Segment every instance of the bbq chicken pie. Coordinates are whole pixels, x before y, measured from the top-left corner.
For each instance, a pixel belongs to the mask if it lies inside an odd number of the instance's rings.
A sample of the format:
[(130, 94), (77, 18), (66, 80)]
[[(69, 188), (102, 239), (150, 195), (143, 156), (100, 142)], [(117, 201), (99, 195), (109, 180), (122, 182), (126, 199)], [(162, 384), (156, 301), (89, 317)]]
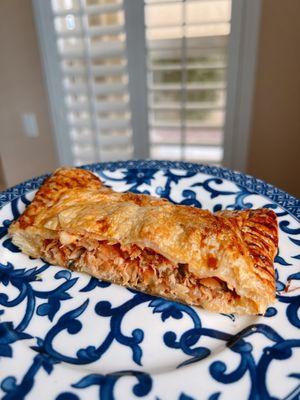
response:
[(26, 254), (75, 271), (85, 272), (95, 277), (169, 299), (201, 307), (214, 312), (248, 314), (264, 313), (267, 307), (275, 299), (274, 260), (278, 244), (277, 223), (275, 213), (269, 209), (212, 212), (192, 207), (173, 204), (166, 200), (146, 195), (116, 192), (104, 186), (97, 176), (86, 170), (74, 168), (61, 168), (45, 181), (24, 213), (8, 229), (14, 244)]

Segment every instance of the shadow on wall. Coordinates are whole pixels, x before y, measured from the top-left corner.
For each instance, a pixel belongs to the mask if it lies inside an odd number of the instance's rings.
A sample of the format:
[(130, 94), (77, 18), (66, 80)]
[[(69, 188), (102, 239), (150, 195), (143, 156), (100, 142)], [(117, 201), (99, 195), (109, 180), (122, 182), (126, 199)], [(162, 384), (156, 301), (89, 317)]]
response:
[(4, 190), (6, 187), (6, 182), (4, 177), (3, 168), (1, 156), (0, 154), (0, 191)]

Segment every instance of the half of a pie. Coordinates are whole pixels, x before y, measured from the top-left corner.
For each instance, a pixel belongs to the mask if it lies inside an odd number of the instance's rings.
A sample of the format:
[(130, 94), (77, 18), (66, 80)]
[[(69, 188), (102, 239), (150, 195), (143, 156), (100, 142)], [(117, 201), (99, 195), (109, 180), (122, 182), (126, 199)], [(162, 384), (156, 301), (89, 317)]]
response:
[(86, 272), (98, 278), (166, 298), (203, 307), (213, 312), (248, 314), (264, 313), (267, 307), (275, 298), (274, 268), (273, 263), (278, 244), (276, 213), (268, 209), (212, 212), (192, 207), (172, 204), (166, 200), (150, 196), (131, 193), (118, 193), (104, 186), (97, 176), (86, 170), (73, 168), (61, 168), (45, 181), (24, 213), (11, 226), (9, 230), (13, 243), (26, 254), (69, 269)]

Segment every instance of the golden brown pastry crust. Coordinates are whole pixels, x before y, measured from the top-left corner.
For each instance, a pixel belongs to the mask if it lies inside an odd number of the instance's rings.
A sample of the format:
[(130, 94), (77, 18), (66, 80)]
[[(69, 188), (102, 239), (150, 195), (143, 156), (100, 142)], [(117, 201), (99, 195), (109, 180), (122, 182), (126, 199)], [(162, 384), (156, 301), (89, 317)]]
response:
[[(86, 170), (71, 168), (61, 168), (45, 181), (32, 202), (18, 220), (11, 226), (9, 231), (14, 243), (26, 253), (34, 257), (41, 257), (45, 239), (57, 239), (62, 232), (78, 237), (83, 235), (98, 241), (107, 241), (111, 243), (119, 243), (123, 246), (136, 245), (140, 248), (149, 248), (160, 254), (175, 265), (186, 264), (190, 274), (200, 279), (216, 277), (227, 284), (228, 289), (237, 294), (240, 299), (248, 299), (248, 303), (239, 308), (234, 302), (230, 305), (224, 298), (200, 302), (205, 308), (220, 312), (263, 313), (268, 305), (275, 299), (275, 287), (273, 263), (278, 244), (278, 239), (276, 215), (272, 210), (266, 209), (235, 211), (222, 211), (215, 214), (205, 210), (173, 204), (163, 199), (131, 193), (118, 193), (106, 188), (96, 176)], [(104, 277), (94, 271), (87, 271), (97, 276)], [(117, 276), (110, 280), (117, 281)], [(152, 294), (158, 294), (152, 289)], [(177, 299), (182, 300), (179, 295)]]

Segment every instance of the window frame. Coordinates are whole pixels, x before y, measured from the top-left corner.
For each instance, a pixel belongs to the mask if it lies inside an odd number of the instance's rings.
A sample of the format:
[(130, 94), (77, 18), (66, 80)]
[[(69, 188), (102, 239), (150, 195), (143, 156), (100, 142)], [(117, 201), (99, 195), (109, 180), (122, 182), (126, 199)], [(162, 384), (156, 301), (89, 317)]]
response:
[(73, 165), (73, 157), (71, 147), (71, 137), (66, 133), (69, 129), (65, 116), (67, 113), (67, 108), (64, 99), (64, 93), (62, 85), (62, 73), (60, 69), (59, 55), (56, 46), (56, 36), (53, 21), (53, 15), (51, 7), (51, 0), (47, 1), (41, 0), (32, 0), (35, 24), (38, 37), (39, 47), (43, 69), (43, 74), (47, 89), (49, 109), (57, 151), (59, 163), (63, 165)]
[(224, 153), (222, 165), (228, 168), (245, 172), (247, 171), (250, 135), (252, 116), (252, 107), (256, 75), (256, 68), (258, 41), (260, 32), (261, 0), (232, 0), (232, 10), (231, 17), (235, 22), (231, 25), (231, 30), (229, 38), (227, 79), (227, 93), (225, 115), (224, 138)]
[[(231, 25), (231, 31), (229, 36), (227, 82), (227, 94), (225, 112), (224, 139), (224, 154), (222, 163), (225, 167), (245, 171), (247, 167), (249, 142), (252, 112), (252, 103), (255, 83), (256, 59), (260, 22), (261, 6), (261, 0), (232, 0)], [(131, 106), (134, 150), (134, 158), (149, 158), (148, 106), (146, 54), (143, 9), (145, 3), (141, 0), (124, 0), (125, 26), (128, 41), (127, 46), (130, 102)], [(70, 135), (66, 134), (69, 129), (65, 116), (67, 112), (62, 84), (62, 72), (60, 68), (59, 57), (56, 47), (56, 34), (54, 28), (51, 1), (37, 0), (32, 0), (35, 22), (44, 72), (44, 78), (47, 87), (50, 113), (53, 125), (53, 130), (60, 164), (73, 164)], [(138, 63), (133, 58), (133, 52), (138, 49)], [(140, 96), (141, 90), (144, 96)]]

